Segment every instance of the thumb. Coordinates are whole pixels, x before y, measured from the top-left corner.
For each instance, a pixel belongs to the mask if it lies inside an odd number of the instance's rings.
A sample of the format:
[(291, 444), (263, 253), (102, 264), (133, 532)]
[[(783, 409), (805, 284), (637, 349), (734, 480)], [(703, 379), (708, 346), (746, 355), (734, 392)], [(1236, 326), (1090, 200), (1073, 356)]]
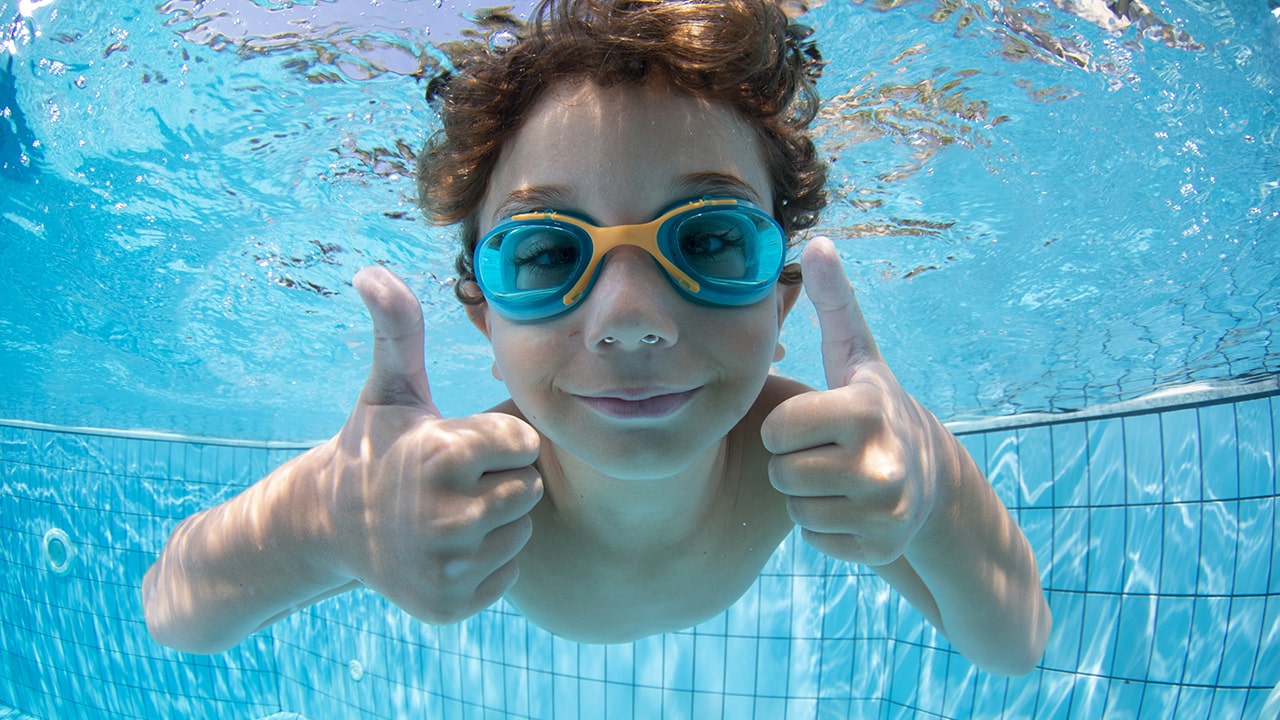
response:
[(817, 312), (821, 339), (821, 349), (828, 387), (835, 388), (846, 384), (859, 364), (882, 361), (873, 336), (864, 319), (839, 255), (833, 243), (826, 236), (810, 240), (801, 258), (805, 291)]
[(407, 285), (393, 273), (380, 266), (370, 266), (359, 271), (352, 280), (372, 318), (375, 338), (372, 367), (361, 397), (365, 403), (380, 405), (424, 405), (435, 411), (425, 370), (423, 316), (419, 302)]

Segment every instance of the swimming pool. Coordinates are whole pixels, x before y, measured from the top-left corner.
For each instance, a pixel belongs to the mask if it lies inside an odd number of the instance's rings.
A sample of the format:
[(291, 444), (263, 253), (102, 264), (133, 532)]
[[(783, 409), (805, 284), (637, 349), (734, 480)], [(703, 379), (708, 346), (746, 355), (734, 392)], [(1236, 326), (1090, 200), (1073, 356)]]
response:
[[(455, 627), (422, 626), (367, 592), (323, 602), (215, 657), (184, 656), (151, 643), (141, 622), (140, 578), (178, 518), (226, 498), (340, 423), (368, 365), (367, 328), (348, 279), (357, 266), (381, 260), (404, 272), (431, 317), (432, 385), (444, 409), (471, 413), (499, 399), (500, 385), (475, 383), (489, 356), (451, 297), (447, 235), (415, 218), (405, 166), (430, 128), (419, 79), (442, 60), (429, 47), (454, 35), (452, 8), (426, 3), (172, 2), (101, 7), (84, 2), (0, 2), (0, 131), (0, 503), (4, 566), (1, 606), (0, 717), (608, 717), (1029, 717), (1254, 718), (1280, 710), (1280, 587), (1276, 508), (1280, 402), (1274, 334), (1280, 309), (1277, 21), (1266, 4), (1160, 3), (1155, 21), (1114, 34), (1081, 18), (1089, 3), (828, 3), (809, 14), (827, 58), (822, 146), (837, 164), (836, 203), (823, 226), (840, 244), (882, 348), (906, 386), (953, 426), (1033, 542), (1057, 625), (1040, 669), (1012, 681), (979, 673), (870, 573), (827, 560), (791, 537), (739, 603), (700, 627), (617, 646), (575, 645), (542, 633), (503, 604)], [(813, 322), (800, 313), (788, 327), (786, 373), (820, 384)]]

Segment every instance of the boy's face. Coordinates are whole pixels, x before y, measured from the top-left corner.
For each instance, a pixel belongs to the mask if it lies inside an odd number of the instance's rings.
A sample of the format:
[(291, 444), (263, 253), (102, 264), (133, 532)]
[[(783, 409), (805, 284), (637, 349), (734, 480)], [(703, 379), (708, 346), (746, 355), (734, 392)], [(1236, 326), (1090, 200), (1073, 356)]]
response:
[[(492, 342), (498, 371), (525, 417), (555, 444), (609, 476), (635, 479), (669, 477), (711, 450), (745, 414), (760, 393), (774, 357), (781, 322), (799, 290), (781, 285), (769, 299), (743, 307), (714, 307), (693, 303), (677, 293), (656, 261), (639, 248), (624, 246), (611, 251), (599, 268), (594, 286), (577, 308), (549, 320), (522, 325), (503, 318), (485, 305), (474, 308), (471, 317)], [(602, 226), (648, 222), (677, 202), (712, 195), (745, 198), (772, 213), (770, 185), (757, 138), (749, 125), (727, 108), (673, 92), (662, 85), (600, 87), (571, 81), (552, 88), (535, 106), (521, 128), (503, 148), (479, 212), (480, 234), (517, 212), (551, 209), (575, 212)]]

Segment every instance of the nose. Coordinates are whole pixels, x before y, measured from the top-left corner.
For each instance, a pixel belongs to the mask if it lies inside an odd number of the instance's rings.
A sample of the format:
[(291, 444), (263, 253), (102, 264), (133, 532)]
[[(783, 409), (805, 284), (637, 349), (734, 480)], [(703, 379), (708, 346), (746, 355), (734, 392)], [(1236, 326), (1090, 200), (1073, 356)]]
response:
[(622, 247), (611, 250), (603, 260), (593, 287), (580, 310), (585, 316), (584, 338), (590, 348), (598, 351), (663, 347), (673, 345), (678, 339), (678, 329), (673, 310), (684, 301), (671, 286), (657, 261), (644, 251), (635, 247)]

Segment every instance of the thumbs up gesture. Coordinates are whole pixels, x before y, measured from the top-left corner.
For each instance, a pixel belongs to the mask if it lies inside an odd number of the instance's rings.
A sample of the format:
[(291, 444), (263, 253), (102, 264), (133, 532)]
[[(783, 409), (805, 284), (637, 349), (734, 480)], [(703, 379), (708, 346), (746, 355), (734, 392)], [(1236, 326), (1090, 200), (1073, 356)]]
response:
[(332, 461), (316, 504), (327, 511), (329, 547), (341, 569), (418, 619), (439, 624), (461, 620), (497, 601), (515, 581), (519, 571), (514, 559), (532, 535), (529, 513), (542, 495), (542, 484), (533, 464), (539, 453), (539, 435), (530, 425), (512, 415), (489, 413), (453, 419), (443, 419), (433, 403), (424, 364), (424, 329), (420, 305), (408, 287), (384, 267), (370, 267), (355, 275), (354, 284), (372, 316), (375, 335), (372, 369), (352, 415), (332, 442)]
[(799, 394), (780, 404), (766, 419), (761, 432), (766, 449), (774, 454), (769, 468), (772, 485), (787, 496), (788, 511), (807, 542), (830, 556), (871, 565), (885, 565), (899, 558), (928, 521), (938, 498), (933, 448), (939, 422), (902, 389), (883, 360), (862, 315), (833, 243), (823, 237), (810, 242), (802, 258), (805, 291), (816, 308), (822, 340), (821, 349), (828, 391)]

